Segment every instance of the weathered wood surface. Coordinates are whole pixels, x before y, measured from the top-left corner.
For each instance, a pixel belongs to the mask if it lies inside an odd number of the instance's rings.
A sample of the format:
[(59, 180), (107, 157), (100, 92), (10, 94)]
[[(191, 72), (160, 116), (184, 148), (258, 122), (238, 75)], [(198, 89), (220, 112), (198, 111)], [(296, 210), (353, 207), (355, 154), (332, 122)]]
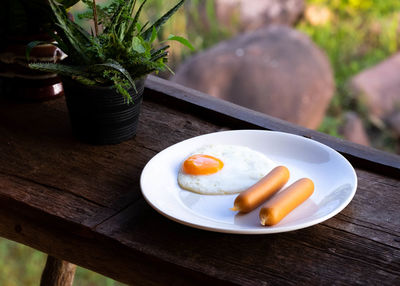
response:
[[(5, 100), (0, 100), (0, 235), (38, 249), (60, 259), (66, 260), (101, 273), (123, 282), (138, 285), (174, 285), (235, 284), (240, 285), (299, 284), (350, 284), (395, 285), (400, 283), (400, 161), (398, 156), (355, 145), (279, 121), (154, 78), (149, 79), (137, 136), (131, 140), (114, 146), (93, 146), (80, 143), (73, 138), (69, 124), (64, 99), (41, 103), (16, 103)], [(356, 195), (348, 207), (335, 217), (318, 225), (293, 232), (260, 236), (220, 234), (189, 228), (166, 219), (146, 204), (140, 193), (139, 180), (141, 171), (149, 159), (163, 149), (187, 138), (215, 131), (242, 128), (264, 128), (289, 132), (311, 137), (337, 149), (350, 159), (356, 169), (359, 181)]]
[(73, 284), (76, 269), (76, 265), (60, 259), (50, 256), (48, 256), (44, 270), (42, 274), (41, 279), (40, 286), (72, 286)]

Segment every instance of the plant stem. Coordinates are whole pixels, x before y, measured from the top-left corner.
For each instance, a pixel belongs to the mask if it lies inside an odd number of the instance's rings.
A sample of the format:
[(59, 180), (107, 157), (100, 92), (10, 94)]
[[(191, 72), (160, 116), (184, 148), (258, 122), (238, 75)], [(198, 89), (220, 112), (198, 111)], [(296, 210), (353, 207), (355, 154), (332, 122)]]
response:
[(93, 17), (95, 30), (95, 34), (96, 38), (98, 34), (98, 22), (97, 15), (96, 2), (97, 1), (93, 0)]

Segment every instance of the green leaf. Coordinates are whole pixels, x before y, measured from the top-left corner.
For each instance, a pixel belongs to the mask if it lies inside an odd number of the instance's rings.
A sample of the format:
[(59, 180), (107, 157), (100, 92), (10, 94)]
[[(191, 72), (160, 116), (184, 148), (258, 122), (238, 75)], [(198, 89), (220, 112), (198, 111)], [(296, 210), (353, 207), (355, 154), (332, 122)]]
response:
[(77, 81), (85, 85), (91, 85), (89, 86), (98, 85), (98, 81), (82, 76), (74, 76), (76, 75), (70, 77)]
[[(133, 15), (134, 8), (136, 4), (136, 0), (129, 0), (128, 2), (127, 0), (125, 5), (122, 5), (124, 14), (123, 20), (121, 22), (119, 26), (119, 38), (121, 42), (125, 40), (127, 35), (128, 34), (132, 34), (134, 30), (137, 19), (131, 19), (132, 13)], [(132, 29), (133, 26), (133, 31)]]
[(135, 0), (131, 0), (133, 1), (129, 1), (128, 9), (129, 13), (129, 15), (132, 15), (135, 8), (136, 4), (137, 1)]
[(153, 25), (152, 35), (151, 36), (150, 43), (153, 43), (157, 36), (157, 32), (154, 26)]
[(144, 22), (146, 23), (141, 27), (139, 31), (140, 31), (141, 34), (143, 30), (149, 25), (149, 21), (146, 21), (148, 22)]
[(54, 15), (56, 23), (55, 22), (55, 27), (59, 36), (63, 40), (64, 45), (68, 46), (68, 51), (63, 51), (69, 54), (74, 51), (78, 55), (80, 56), (81, 60), (88, 64), (89, 59), (85, 51), (87, 47), (93, 44), (92, 38), (87, 32), (74, 22), (69, 19), (63, 6), (54, 0), (48, 0)]
[(157, 55), (159, 53), (166, 50), (171, 46), (167, 45), (164, 45), (166, 46), (163, 46), (159, 48), (158, 49), (151, 52), (151, 56)]
[[(139, 22), (139, 17), (141, 13), (143, 7), (147, 0), (144, 0), (139, 7), (126, 33), (124, 37), (124, 40), (128, 42), (132, 42), (132, 38), (134, 37), (134, 33), (135, 29), (139, 32), (142, 28)], [(134, 2), (136, 2), (135, 0)]]
[(38, 70), (45, 72), (56, 73), (61, 75), (70, 76), (75, 76), (90, 77), (90, 73), (86, 72), (86, 67), (78, 66), (71, 66), (58, 63), (32, 63), (28, 66), (33, 69)]
[(164, 53), (160, 53), (156, 55), (152, 56), (151, 60), (155, 62), (156, 61), (160, 59), (161, 58), (163, 58), (167, 56), (168, 54), (168, 52), (162, 52)]
[(141, 4), (136, 12), (132, 22), (133, 25), (137, 25), (135, 24), (140, 22), (137, 21), (139, 21), (139, 17), (144, 6), (147, 1), (148, 0), (144, 0)]
[(184, 4), (185, 0), (182, 0), (179, 2), (171, 9), (160, 18), (151, 26), (142, 33), (142, 35), (143, 39), (147, 41), (150, 39), (153, 30), (153, 26), (157, 32), (161, 26)]
[(191, 44), (187, 39), (180, 36), (170, 35), (167, 39), (167, 40), (171, 40), (179, 42), (193, 51), (195, 50), (193, 46)]
[(125, 28), (123, 24), (124, 23), (126, 22), (126, 17), (125, 19), (124, 15), (126, 12), (127, 7), (126, 9), (125, 3), (120, 2), (117, 7), (113, 15), (110, 20), (110, 26), (109, 26), (105, 28), (103, 33), (108, 33), (114, 30), (117, 34), (119, 39), (122, 36), (121, 32), (122, 28), (124, 30)]
[(120, 64), (114, 60), (109, 60), (109, 61), (105, 63), (92, 65), (90, 68), (93, 69), (99, 68), (103, 70), (108, 69), (112, 69), (116, 71), (124, 77), (131, 85), (131, 86), (135, 88), (135, 84), (128, 71)]
[(139, 53), (145, 53), (146, 51), (145, 47), (143, 46), (141, 41), (139, 37), (136, 37), (132, 38), (132, 49)]

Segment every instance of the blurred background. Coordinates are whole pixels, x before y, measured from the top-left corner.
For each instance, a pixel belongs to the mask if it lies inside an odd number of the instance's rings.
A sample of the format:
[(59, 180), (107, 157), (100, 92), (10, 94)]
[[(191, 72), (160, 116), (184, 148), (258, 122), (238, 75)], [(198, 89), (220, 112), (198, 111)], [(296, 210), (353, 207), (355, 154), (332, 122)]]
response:
[[(171, 43), (169, 65), (175, 74), (165, 72), (158, 75), (209, 94), (331, 135), (393, 153), (400, 153), (400, 56), (398, 52), (400, 41), (400, 1), (395, 0), (223, 0), (187, 0), (185, 6), (166, 24), (162, 33), (164, 39), (171, 34), (187, 37), (197, 50), (191, 51), (178, 43)], [(45, 262), (46, 255), (31, 248), (0, 238), (0, 285), (12, 286), (27, 285), (38, 285)], [(78, 267), (74, 285), (123, 285), (108, 278), (82, 268)], [(144, 16), (155, 19), (177, 2), (172, 0), (149, 0)], [(70, 9), (79, 22), (78, 14), (84, 11), (85, 6), (79, 3)], [(81, 23), (89, 27), (91, 23)]]

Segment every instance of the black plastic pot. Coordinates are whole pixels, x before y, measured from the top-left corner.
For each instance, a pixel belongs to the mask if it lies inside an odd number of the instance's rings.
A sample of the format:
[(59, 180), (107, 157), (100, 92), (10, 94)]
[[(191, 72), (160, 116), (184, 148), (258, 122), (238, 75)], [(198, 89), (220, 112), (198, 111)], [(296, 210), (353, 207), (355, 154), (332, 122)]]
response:
[(87, 86), (72, 80), (63, 78), (64, 91), (72, 129), (76, 137), (87, 143), (99, 145), (112, 144), (116, 144), (134, 137), (136, 133), (143, 93), (145, 79), (135, 81), (137, 93), (131, 88), (130, 93), (134, 102), (128, 104), (124, 96), (117, 92), (115, 88), (109, 87)]

